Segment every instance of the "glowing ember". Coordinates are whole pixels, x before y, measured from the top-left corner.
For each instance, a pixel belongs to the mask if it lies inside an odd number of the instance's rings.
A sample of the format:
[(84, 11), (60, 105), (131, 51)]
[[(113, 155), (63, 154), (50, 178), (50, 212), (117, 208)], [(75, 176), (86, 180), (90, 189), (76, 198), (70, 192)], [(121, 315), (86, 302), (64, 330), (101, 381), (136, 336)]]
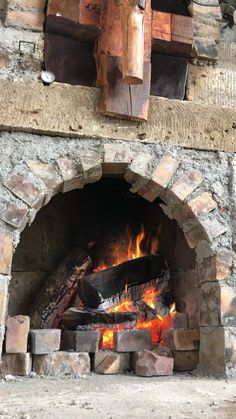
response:
[[(113, 262), (110, 266), (116, 266), (125, 261), (133, 259), (150, 254), (156, 254), (159, 246), (158, 237), (161, 228), (160, 226), (155, 238), (146, 237), (143, 225), (139, 234), (134, 238), (130, 234), (126, 257), (121, 256), (119, 248), (113, 249), (112, 258)], [(172, 318), (174, 315), (176, 308), (175, 304), (172, 304), (169, 316), (164, 318), (158, 314), (154, 320), (147, 321), (139, 319), (135, 327), (136, 329), (147, 330), (151, 330), (152, 342), (156, 345), (161, 339), (161, 334), (163, 330), (171, 327)], [(120, 330), (124, 330), (128, 328), (121, 324), (117, 324), (111, 329), (98, 328), (102, 334), (102, 338), (101, 347), (104, 349), (114, 349), (114, 332)], [(118, 304), (108, 309), (108, 312), (136, 312), (137, 310), (132, 300), (128, 296), (128, 289), (126, 284), (124, 291), (126, 298)], [(155, 289), (155, 287), (150, 287), (145, 290), (142, 299), (147, 305), (153, 309), (155, 309), (155, 304), (157, 296), (160, 294), (160, 290)], [(109, 267), (102, 261), (94, 270), (94, 272), (100, 272)], [(147, 247), (146, 251), (142, 250), (142, 246), (145, 240)]]

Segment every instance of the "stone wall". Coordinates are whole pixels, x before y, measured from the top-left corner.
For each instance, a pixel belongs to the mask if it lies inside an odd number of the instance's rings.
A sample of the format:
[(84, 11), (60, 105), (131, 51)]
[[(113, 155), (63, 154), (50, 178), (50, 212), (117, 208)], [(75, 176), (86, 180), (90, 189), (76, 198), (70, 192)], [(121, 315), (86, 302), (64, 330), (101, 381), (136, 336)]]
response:
[[(21, 233), (28, 224), (32, 223), (39, 209), (48, 203), (52, 197), (60, 191), (65, 192), (99, 180), (103, 174), (115, 174), (125, 178), (131, 185), (131, 190), (151, 202), (159, 196), (163, 202), (162, 209), (171, 219), (175, 219), (182, 230), (190, 248), (195, 250), (196, 254), (198, 279), (201, 293), (200, 320), (201, 339), (199, 369), (221, 374), (234, 372), (235, 358), (235, 337), (236, 313), (235, 309), (236, 287), (236, 278), (233, 266), (235, 201), (232, 191), (232, 180), (235, 176), (235, 158), (233, 154), (218, 152), (196, 151), (180, 148), (175, 146), (147, 145), (134, 142), (123, 142), (107, 140), (100, 141), (53, 138), (28, 134), (3, 133), (1, 137), (0, 192), (0, 233), (1, 311), (2, 321), (1, 332), (4, 333), (4, 322), (7, 306), (7, 290), (11, 275), (11, 268), (13, 253), (19, 242)], [(216, 341), (221, 341), (221, 346), (214, 345)]]

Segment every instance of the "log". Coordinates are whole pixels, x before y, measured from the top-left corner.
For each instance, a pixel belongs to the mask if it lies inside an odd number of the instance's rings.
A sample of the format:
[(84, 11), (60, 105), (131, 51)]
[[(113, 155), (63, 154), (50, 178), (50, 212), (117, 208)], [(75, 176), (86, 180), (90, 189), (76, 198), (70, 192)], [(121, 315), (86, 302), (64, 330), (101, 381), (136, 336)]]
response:
[(149, 255), (125, 262), (119, 265), (84, 277), (82, 281), (79, 282), (78, 291), (79, 296), (82, 302), (86, 307), (93, 308), (98, 308), (103, 301), (124, 291), (126, 287), (130, 287), (138, 284), (142, 284), (163, 276), (166, 269), (166, 265), (160, 255)]
[(92, 264), (91, 260), (87, 253), (83, 250), (78, 248), (73, 248), (58, 266), (53, 273), (51, 273), (45, 282), (39, 295), (33, 305), (31, 313), (31, 327), (36, 328), (56, 328), (60, 325), (62, 314), (72, 305), (76, 295), (78, 284), (81, 279), (88, 271)]
[[(126, 51), (126, 58), (124, 62), (123, 57), (123, 49), (121, 21), (119, 15), (119, 9), (114, 0), (104, 0), (101, 15), (101, 34), (98, 40), (95, 50), (95, 56), (97, 68), (97, 85), (102, 87), (102, 98), (99, 109), (103, 114), (120, 118), (124, 117), (131, 120), (145, 121), (148, 117), (151, 71), (151, 0), (147, 0), (144, 19), (144, 51), (142, 56), (135, 60), (132, 52)], [(133, 72), (132, 79), (136, 84), (130, 85), (124, 83), (124, 69), (123, 62), (128, 63), (128, 59), (132, 64), (132, 68), (137, 70), (137, 60), (139, 64), (142, 59), (142, 75), (143, 83), (138, 85), (136, 80), (140, 79), (141, 74), (134, 76)], [(128, 56), (132, 56), (131, 61)], [(132, 44), (135, 50), (135, 45)]]
[(125, 313), (127, 312), (110, 313), (104, 312), (106, 311), (83, 309), (77, 309), (73, 307), (64, 312), (62, 317), (62, 321), (63, 325), (66, 329), (73, 330), (80, 326), (84, 326), (88, 325), (91, 327), (94, 325), (98, 325), (104, 327), (107, 325), (111, 325), (122, 324), (126, 323), (135, 324), (137, 320), (137, 313), (131, 312)]
[(139, 0), (115, 0), (119, 10), (122, 34), (122, 66), (123, 82), (129, 85), (143, 84), (144, 49), (144, 20), (145, 0), (141, 4)]

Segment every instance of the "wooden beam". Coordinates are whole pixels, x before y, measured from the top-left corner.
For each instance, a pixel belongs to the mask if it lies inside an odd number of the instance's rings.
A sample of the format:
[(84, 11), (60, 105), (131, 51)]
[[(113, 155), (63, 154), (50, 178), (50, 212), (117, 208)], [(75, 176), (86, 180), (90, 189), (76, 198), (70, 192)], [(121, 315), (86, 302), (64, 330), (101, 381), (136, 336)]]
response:
[(46, 26), (46, 32), (69, 36), (79, 40), (84, 40), (88, 42), (94, 42), (100, 31), (100, 17), (102, 0), (52, 0), (48, 0)]
[(192, 17), (176, 15), (157, 11), (153, 11), (152, 28), (152, 51), (164, 54), (177, 56), (180, 57), (190, 57), (192, 50), (194, 36), (193, 31), (193, 21)]

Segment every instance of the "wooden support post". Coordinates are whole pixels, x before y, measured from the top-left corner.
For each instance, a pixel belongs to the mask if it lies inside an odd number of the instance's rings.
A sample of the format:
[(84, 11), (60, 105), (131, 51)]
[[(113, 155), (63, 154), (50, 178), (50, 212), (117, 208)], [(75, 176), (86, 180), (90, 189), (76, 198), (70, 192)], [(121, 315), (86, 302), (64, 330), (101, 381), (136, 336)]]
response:
[[(48, 69), (54, 71), (57, 81), (63, 81), (63, 77), (66, 73), (64, 61), (57, 52), (56, 48), (52, 49), (53, 34), (65, 36), (67, 40), (71, 37), (75, 40), (84, 41), (91, 46), (96, 40), (95, 55), (97, 70), (97, 86), (102, 87), (102, 98), (99, 108), (102, 114), (131, 120), (146, 121), (148, 116), (151, 75), (151, 52), (182, 57), (191, 57), (193, 42), (193, 21), (191, 17), (182, 16), (151, 10), (151, 0), (48, 0), (46, 31), (51, 36), (46, 38), (46, 46), (45, 59)], [(84, 60), (83, 51), (78, 45), (77, 68), (81, 67), (79, 60)], [(71, 53), (68, 57), (74, 57), (74, 43)], [(76, 78), (73, 73), (72, 82), (76, 85)], [(80, 79), (78, 75), (78, 84)]]

